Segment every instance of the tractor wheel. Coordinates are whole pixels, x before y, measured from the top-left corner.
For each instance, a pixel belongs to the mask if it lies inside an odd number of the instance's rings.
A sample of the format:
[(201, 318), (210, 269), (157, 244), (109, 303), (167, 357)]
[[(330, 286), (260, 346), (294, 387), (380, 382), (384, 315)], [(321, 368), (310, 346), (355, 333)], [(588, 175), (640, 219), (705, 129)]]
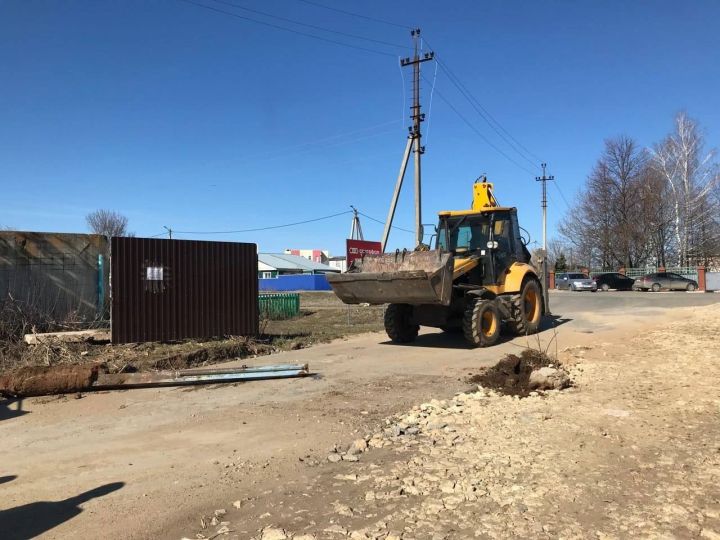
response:
[(658, 292), (662, 289), (661, 288), (660, 284), (656, 283), (654, 283), (651, 288), (652, 292)]
[(542, 306), (543, 300), (540, 285), (535, 279), (529, 279), (523, 283), (520, 293), (511, 296), (511, 311), (512, 317), (508, 322), (509, 328), (517, 335), (527, 335), (536, 333), (539, 328), (543, 311)]
[(384, 324), (386, 332), (393, 343), (406, 343), (414, 341), (418, 334), (420, 326), (412, 323), (412, 306), (405, 304), (390, 304), (385, 311)]
[(497, 343), (500, 337), (501, 321), (500, 315), (495, 301), (491, 300), (482, 300), (478, 299), (469, 303), (466, 309), (463, 322), (463, 330), (464, 336), (467, 342), (476, 347), (484, 347), (493, 345)]

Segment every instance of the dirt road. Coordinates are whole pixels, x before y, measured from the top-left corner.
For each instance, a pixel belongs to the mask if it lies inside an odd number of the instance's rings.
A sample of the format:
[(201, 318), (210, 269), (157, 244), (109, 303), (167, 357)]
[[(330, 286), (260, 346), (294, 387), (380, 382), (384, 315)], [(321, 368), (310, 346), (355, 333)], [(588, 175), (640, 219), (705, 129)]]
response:
[[(12, 539), (40, 533), (47, 538), (194, 538), (197, 533), (210, 537), (228, 521), (229, 537), (250, 538), (269, 526), (335, 539), (340, 528), (361, 538), (403, 533), (403, 538), (463, 538), (468, 536), (505, 537), (514, 529), (526, 536), (624, 535), (646, 531), (685, 537), (718, 532), (718, 442), (720, 438), (718, 368), (713, 359), (720, 310), (712, 307), (606, 315), (593, 331), (593, 314), (585, 314), (557, 328), (561, 359), (574, 364), (575, 389), (556, 395), (515, 400), (496, 396), (474, 396), (468, 406), (452, 400), (454, 393), (469, 389), (464, 377), (529, 343), (520, 338), (488, 350), (467, 350), (461, 339), (428, 332), (414, 346), (401, 348), (385, 343), (382, 335), (370, 334), (258, 360), (309, 362), (318, 377), (227, 386), (88, 394), (79, 399), (32, 399), (22, 404), (23, 414), (16, 414), (15, 403), (0, 413), (0, 435), (4, 448), (0, 482), (0, 528)], [(413, 437), (382, 435), (380, 447), (361, 454), (358, 462), (328, 463), (330, 449), (381, 430), (387, 417), (405, 413), (434, 398), (448, 401), (433, 413), (448, 425), (429, 435), (424, 424)], [(540, 338), (547, 343), (554, 333), (546, 330)], [(214, 510), (227, 510), (213, 522)]]

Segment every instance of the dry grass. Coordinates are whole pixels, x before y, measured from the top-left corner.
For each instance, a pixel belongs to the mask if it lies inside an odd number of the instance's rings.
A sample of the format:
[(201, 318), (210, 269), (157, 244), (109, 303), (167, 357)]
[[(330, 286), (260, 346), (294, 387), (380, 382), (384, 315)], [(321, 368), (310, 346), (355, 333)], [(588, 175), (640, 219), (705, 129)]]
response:
[[(212, 340), (187, 340), (175, 343), (146, 343), (122, 345), (84, 343), (51, 343), (29, 346), (24, 343), (22, 336), (26, 333), (30, 333), (35, 326), (25, 320), (15, 323), (15, 333), (0, 340), (0, 372), (24, 366), (43, 366), (73, 363), (103, 362), (111, 372), (128, 372), (164, 369), (179, 369), (209, 365), (237, 358), (246, 358), (265, 355), (284, 350), (294, 350), (354, 334), (382, 330), (383, 306), (345, 306), (331, 293), (301, 293), (301, 311), (299, 316), (291, 319), (274, 321), (261, 321), (261, 335), (254, 338), (236, 337)], [(51, 324), (46, 324), (36, 331), (54, 331), (66, 328)]]

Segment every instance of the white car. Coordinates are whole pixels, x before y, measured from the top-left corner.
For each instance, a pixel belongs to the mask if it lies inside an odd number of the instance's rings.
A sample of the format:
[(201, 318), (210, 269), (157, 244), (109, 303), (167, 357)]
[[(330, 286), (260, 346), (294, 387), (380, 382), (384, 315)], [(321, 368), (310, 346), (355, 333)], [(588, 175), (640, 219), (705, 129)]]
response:
[(588, 291), (597, 292), (597, 283), (582, 273), (558, 273), (555, 277), (555, 288), (560, 290), (583, 291)]

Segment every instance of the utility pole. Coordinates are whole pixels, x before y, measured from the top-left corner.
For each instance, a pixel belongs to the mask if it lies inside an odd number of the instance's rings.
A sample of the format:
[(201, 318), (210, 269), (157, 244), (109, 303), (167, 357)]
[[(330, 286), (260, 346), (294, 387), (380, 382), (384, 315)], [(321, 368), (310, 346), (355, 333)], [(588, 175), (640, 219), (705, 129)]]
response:
[(168, 231), (169, 239), (172, 239), (172, 229), (166, 226), (163, 226), (163, 228), (164, 228)]
[(350, 239), (355, 240), (364, 240), (364, 238), (357, 209), (354, 206), (350, 205), (352, 209), (354, 214), (351, 228)]
[(412, 66), (413, 72), (411, 117), (412, 125), (409, 129), (409, 134), (407, 143), (386, 222), (382, 240), (382, 250), (385, 250), (394, 215), (411, 151), (414, 153), (415, 212), (415, 224), (416, 246), (422, 243), (423, 237), (421, 193), (421, 156), (425, 150), (421, 143), (421, 123), (425, 118), (425, 114), (421, 112), (420, 95), (420, 64), (434, 59), (434, 52), (427, 52), (420, 56), (420, 28), (411, 30), (411, 34), (414, 44), (414, 54), (412, 58), (401, 58), (401, 67)]
[(543, 214), (542, 219), (542, 229), (543, 239), (542, 244), (543, 248), (543, 292), (545, 305), (549, 314), (549, 296), (548, 287), (549, 281), (548, 276), (547, 253), (547, 191), (546, 187), (547, 181), (551, 181), (554, 180), (554, 176), (547, 176), (546, 171), (547, 163), (541, 163), (543, 173), (542, 177), (536, 177), (536, 181), (540, 181), (542, 184), (542, 196), (541, 205)]

